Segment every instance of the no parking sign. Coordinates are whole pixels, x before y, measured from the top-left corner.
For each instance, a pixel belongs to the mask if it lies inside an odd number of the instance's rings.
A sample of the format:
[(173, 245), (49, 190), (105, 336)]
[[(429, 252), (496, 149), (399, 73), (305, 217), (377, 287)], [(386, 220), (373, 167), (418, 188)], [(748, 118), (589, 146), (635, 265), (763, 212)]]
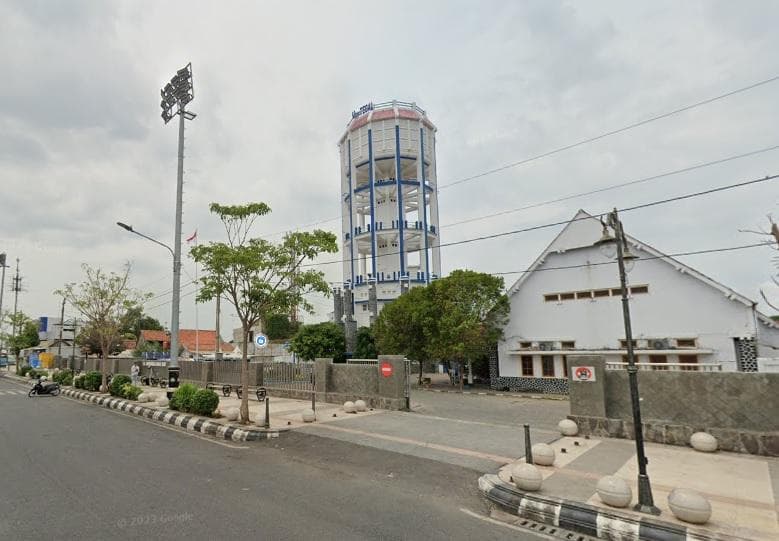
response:
[(573, 380), (581, 382), (592, 382), (596, 381), (594, 366), (578, 366), (573, 369)]
[(386, 361), (381, 363), (380, 368), (381, 375), (384, 377), (391, 377), (393, 373), (393, 368), (391, 363)]

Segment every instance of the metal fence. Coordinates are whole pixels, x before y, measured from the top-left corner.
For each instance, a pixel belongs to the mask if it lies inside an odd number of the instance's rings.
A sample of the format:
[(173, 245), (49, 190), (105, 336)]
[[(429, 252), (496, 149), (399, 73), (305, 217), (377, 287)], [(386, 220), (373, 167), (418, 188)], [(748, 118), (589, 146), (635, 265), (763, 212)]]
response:
[(377, 364), (379, 360), (375, 359), (347, 359), (346, 362), (348, 364), (362, 365), (366, 365)]
[(224, 384), (240, 385), (241, 381), (241, 362), (229, 361), (213, 362), (213, 381)]
[[(709, 372), (718, 372), (722, 371), (722, 365), (719, 363), (652, 363), (639, 362), (635, 363), (638, 370), (645, 371), (651, 370), (654, 371), (686, 371)], [(629, 364), (625, 362), (606, 362), (606, 370), (625, 370)]]
[(267, 363), (263, 365), (263, 387), (290, 390), (310, 391), (313, 390), (313, 383), (314, 363), (308, 362), (302, 363)]

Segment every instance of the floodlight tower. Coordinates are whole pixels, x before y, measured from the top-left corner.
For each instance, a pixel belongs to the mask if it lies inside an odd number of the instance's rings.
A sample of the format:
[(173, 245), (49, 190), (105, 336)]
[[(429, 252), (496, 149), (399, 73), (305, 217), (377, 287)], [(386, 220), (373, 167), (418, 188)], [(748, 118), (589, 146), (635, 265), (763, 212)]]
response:
[(191, 62), (177, 72), (161, 91), (161, 98), (162, 118), (166, 125), (175, 115), (179, 115), (177, 190), (176, 198), (173, 273), (173, 288), (171, 326), (171, 337), (170, 368), (178, 368), (180, 291), (181, 255), (182, 204), (185, 120), (192, 120), (197, 116), (190, 111), (186, 111), (185, 106), (194, 99), (193, 80)]
[(359, 326), (367, 326), (386, 303), (396, 298), (410, 287), (426, 284), (440, 276), (441, 272), (435, 141), (436, 128), (424, 111), (414, 103), (393, 101), (377, 104), (369, 103), (352, 113), (352, 118), (339, 142), (341, 162), (341, 191), (344, 288), (353, 290), (356, 320)]

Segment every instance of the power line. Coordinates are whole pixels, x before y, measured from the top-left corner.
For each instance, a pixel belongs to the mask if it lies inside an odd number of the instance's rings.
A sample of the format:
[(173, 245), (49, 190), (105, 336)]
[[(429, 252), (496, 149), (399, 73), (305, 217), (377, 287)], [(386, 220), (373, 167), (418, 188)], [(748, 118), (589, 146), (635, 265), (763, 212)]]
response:
[(637, 127), (706, 105), (729, 97), (779, 80), (779, 76), (775, 76), (725, 93), (654, 116), (635, 122), (626, 126), (568, 144), (546, 152), (514, 162), (446, 184), (440, 185), (438, 190), (441, 190), (512, 168), (546, 157), (624, 132)]
[[(779, 178), (779, 175), (771, 175), (765, 177), (728, 185), (693, 193), (655, 201), (617, 210), (620, 212), (626, 212), (672, 202), (701, 196), (745, 186), (769, 181)], [(439, 248), (472, 243), (487, 240), (563, 225), (576, 221), (602, 216), (606, 213), (595, 214), (597, 215), (543, 224), (466, 239), (439, 244)], [(318, 266), (343, 263), (350, 260), (333, 260), (324, 262), (303, 264), (302, 267)], [(400, 254), (402, 252), (396, 251), (383, 254), (378, 257), (383, 257)], [(357, 257), (351, 260), (357, 262)]]
[[(773, 242), (763, 242), (746, 245), (693, 251), (682, 252), (657, 256), (641, 257), (636, 260), (638, 262), (652, 260), (686, 256), (724, 252), (740, 250), (771, 245)], [(488, 274), (495, 275), (507, 275), (532, 273), (544, 271), (561, 270), (616, 264), (616, 261), (607, 261), (605, 262), (582, 264), (563, 266), (529, 269), (517, 271), (495, 272)]]
[(674, 170), (626, 182), (595, 189), (590, 191), (577, 193), (527, 205), (517, 208), (500, 211), (495, 213), (471, 218), (442, 225), (441, 229), (479, 221), (495, 217), (514, 213), (556, 203), (605, 192), (620, 188), (643, 183), (719, 164), (779, 149), (779, 145), (775, 145), (741, 154), (706, 162), (697, 164)]

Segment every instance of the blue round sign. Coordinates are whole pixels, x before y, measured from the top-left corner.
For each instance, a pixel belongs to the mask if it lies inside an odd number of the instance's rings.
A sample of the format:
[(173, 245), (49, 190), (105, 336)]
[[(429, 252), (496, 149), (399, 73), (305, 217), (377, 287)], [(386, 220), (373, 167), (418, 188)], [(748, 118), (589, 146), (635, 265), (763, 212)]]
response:
[(255, 336), (255, 343), (257, 347), (266, 347), (267, 345), (268, 340), (266, 336), (265, 335), (260, 333)]

